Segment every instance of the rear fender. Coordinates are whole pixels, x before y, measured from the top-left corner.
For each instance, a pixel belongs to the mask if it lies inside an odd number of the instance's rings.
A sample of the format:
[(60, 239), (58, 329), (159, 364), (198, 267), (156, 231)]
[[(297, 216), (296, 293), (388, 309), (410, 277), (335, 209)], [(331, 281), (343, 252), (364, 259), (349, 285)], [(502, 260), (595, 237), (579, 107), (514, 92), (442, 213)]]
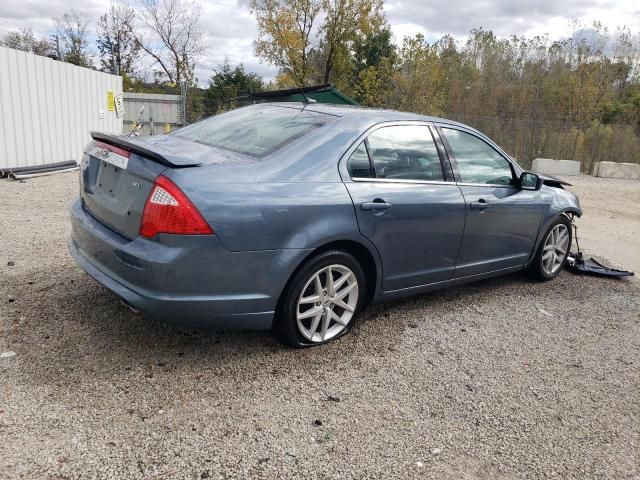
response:
[(311, 254), (335, 242), (349, 241), (363, 246), (374, 260), (376, 271), (376, 294), (380, 288), (382, 271), (379, 253), (373, 244), (359, 233), (352, 202), (345, 185), (341, 182), (246, 183), (244, 184), (207, 182), (207, 172), (215, 173), (215, 168), (199, 170), (200, 175), (190, 175), (188, 169), (168, 170), (165, 174), (178, 184), (203, 215), (225, 248), (234, 252), (268, 250), (303, 250), (307, 252), (303, 258), (298, 258), (295, 265), (282, 265), (283, 269), (292, 272)]
[(195, 171), (179, 170), (169, 170), (164, 174), (177, 184), (195, 205), (219, 238), (224, 247), (231, 251), (294, 249), (315, 249), (327, 241), (347, 238), (351, 235), (359, 235), (352, 204), (345, 186), (341, 182), (305, 183), (216, 183), (207, 181), (209, 174), (215, 174), (214, 168)]

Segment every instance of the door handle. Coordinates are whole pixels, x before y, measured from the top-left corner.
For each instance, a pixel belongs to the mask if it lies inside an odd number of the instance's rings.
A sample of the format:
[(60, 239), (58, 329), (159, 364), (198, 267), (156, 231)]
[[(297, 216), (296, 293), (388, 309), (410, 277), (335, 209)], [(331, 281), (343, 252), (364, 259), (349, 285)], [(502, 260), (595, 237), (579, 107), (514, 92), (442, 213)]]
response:
[(388, 209), (393, 205), (378, 199), (371, 202), (365, 202), (361, 204), (362, 210), (369, 211), (383, 211)]
[(483, 210), (487, 209), (490, 205), (486, 200), (481, 198), (476, 202), (471, 202), (470, 207), (472, 209)]

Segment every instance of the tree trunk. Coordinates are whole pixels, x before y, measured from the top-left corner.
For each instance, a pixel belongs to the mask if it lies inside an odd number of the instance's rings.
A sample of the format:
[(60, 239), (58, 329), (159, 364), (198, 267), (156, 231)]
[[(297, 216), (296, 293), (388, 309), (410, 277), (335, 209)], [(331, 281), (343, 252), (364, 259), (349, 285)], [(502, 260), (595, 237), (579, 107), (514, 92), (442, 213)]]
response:
[(330, 75), (332, 70), (333, 64), (334, 49), (332, 45), (329, 49), (327, 60), (325, 65), (325, 69), (323, 78), (323, 82), (324, 84), (328, 84), (329, 83)]

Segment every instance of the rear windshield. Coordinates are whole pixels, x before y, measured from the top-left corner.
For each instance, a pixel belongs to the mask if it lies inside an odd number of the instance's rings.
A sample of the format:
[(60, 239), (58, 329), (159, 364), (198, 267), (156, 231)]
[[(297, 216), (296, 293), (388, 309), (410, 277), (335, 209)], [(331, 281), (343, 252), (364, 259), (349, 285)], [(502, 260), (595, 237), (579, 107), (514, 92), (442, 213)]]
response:
[(334, 116), (307, 110), (289, 107), (267, 106), (258, 106), (237, 109), (233, 111), (211, 117), (176, 131), (177, 136), (208, 145), (258, 157), (262, 157), (275, 151), (294, 140), (327, 123)]

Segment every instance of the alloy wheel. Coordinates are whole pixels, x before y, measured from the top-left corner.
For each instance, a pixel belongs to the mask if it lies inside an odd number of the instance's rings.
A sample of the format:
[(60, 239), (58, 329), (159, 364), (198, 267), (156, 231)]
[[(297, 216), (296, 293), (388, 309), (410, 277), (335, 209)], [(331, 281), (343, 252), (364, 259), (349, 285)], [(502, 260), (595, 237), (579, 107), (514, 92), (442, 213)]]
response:
[(302, 289), (297, 302), (296, 311), (297, 326), (303, 337), (309, 341), (316, 343), (324, 342), (339, 335), (346, 329), (354, 314), (358, 303), (359, 288), (356, 276), (348, 267), (338, 264), (333, 264), (316, 271), (308, 280)]
[(553, 275), (563, 266), (569, 246), (569, 232), (567, 226), (563, 224), (558, 224), (550, 231), (545, 240), (542, 257), (542, 268), (547, 275)]

